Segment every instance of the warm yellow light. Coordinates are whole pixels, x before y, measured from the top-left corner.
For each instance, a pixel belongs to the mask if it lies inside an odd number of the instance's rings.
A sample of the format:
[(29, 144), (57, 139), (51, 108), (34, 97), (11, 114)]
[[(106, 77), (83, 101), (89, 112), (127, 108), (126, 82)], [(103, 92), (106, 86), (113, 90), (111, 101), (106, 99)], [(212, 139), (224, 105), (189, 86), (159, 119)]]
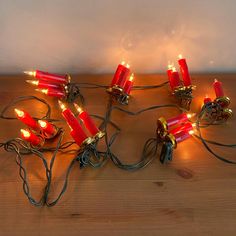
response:
[(62, 110), (63, 112), (66, 108), (65, 104), (60, 101), (58, 101), (58, 103), (60, 107)]
[(196, 128), (196, 123), (192, 123), (192, 127), (195, 128)]
[(195, 134), (194, 133), (194, 130), (190, 130), (189, 133), (191, 135)]
[(83, 111), (82, 109), (78, 104), (74, 103), (74, 105), (77, 111), (80, 113)]
[(22, 129), (20, 130), (22, 134), (25, 138), (29, 138), (31, 134), (30, 133), (29, 131)]
[(189, 119), (195, 116), (195, 113), (187, 113), (187, 118)]
[(129, 81), (133, 81), (134, 79), (134, 74), (132, 73), (129, 78)]
[(46, 94), (48, 94), (48, 89), (35, 89), (36, 91)]
[(24, 71), (24, 73), (28, 75), (33, 76), (35, 77), (36, 75), (36, 71)]
[(175, 67), (173, 65), (172, 70), (174, 72), (176, 72), (177, 71)]
[(43, 128), (44, 128), (48, 125), (47, 124), (46, 122), (42, 120), (38, 120), (39, 125)]
[(23, 117), (24, 115), (24, 111), (20, 110), (15, 108), (14, 110), (19, 117)]
[(26, 82), (34, 85), (38, 86), (39, 82), (38, 80), (26, 80)]
[(178, 57), (180, 59), (184, 58), (183, 57), (182, 54), (179, 54)]
[(214, 82), (218, 82), (218, 81), (215, 77)]
[(121, 65), (125, 65), (125, 61), (123, 61), (122, 60)]
[(168, 68), (169, 70), (173, 69), (174, 65), (173, 67), (173, 64), (168, 64)]

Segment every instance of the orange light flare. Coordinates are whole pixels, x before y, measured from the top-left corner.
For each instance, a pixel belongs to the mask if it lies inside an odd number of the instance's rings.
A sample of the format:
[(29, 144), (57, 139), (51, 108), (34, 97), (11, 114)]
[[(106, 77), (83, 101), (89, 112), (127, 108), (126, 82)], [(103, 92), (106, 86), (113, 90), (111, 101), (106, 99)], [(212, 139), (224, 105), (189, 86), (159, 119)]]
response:
[(24, 73), (30, 76), (36, 77), (36, 71), (24, 71)]
[(24, 111), (20, 110), (16, 108), (14, 110), (18, 117), (24, 117), (25, 114)]

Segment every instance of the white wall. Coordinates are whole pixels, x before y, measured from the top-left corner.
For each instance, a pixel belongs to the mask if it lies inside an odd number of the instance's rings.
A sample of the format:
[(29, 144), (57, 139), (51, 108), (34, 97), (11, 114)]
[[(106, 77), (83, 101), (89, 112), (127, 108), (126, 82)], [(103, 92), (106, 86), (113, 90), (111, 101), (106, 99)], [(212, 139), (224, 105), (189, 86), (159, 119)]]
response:
[(22, 71), (36, 68), (49, 71), (66, 72), (72, 73), (77, 72), (82, 73), (86, 72), (97, 73), (112, 72), (122, 59), (128, 60), (136, 72), (164, 72), (168, 60), (174, 60), (180, 52), (188, 58), (189, 65), (192, 71), (233, 71), (236, 67), (236, 52), (235, 48), (236, 36), (235, 24), (236, 20), (236, 0), (98, 0), (0, 0), (0, 73), (18, 73)]

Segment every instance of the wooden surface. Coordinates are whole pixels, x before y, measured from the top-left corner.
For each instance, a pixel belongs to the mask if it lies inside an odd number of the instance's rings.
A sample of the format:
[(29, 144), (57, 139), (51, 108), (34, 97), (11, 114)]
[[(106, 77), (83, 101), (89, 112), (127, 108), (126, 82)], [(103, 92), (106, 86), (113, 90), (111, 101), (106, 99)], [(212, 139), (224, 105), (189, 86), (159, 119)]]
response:
[[(87, 168), (81, 171), (77, 164), (71, 173), (68, 189), (57, 206), (50, 208), (37, 208), (29, 204), (22, 190), (22, 183), (18, 175), (18, 168), (14, 161), (14, 154), (5, 152), (0, 148), (0, 235), (136, 235), (236, 235), (236, 166), (231, 165), (218, 161), (205, 150), (199, 141), (192, 138), (180, 144), (174, 154), (174, 161), (168, 165), (161, 165), (157, 157), (155, 161), (145, 169), (135, 172), (128, 172), (118, 169), (110, 162), (100, 169)], [(122, 127), (122, 132), (112, 149), (124, 162), (131, 163), (138, 160), (142, 147), (146, 139), (155, 135), (156, 119), (160, 116), (170, 117), (178, 113), (175, 109), (161, 109), (148, 112), (136, 117), (131, 117), (117, 111), (112, 114), (113, 120)], [(213, 96), (212, 81), (216, 77), (223, 81), (225, 92), (232, 100), (231, 108), (236, 111), (236, 96), (235, 92), (236, 84), (235, 75), (230, 74), (193, 75), (193, 81), (198, 87), (194, 93), (195, 97), (192, 108), (195, 112), (199, 111), (203, 97), (207, 94)], [(29, 95), (37, 95), (54, 104), (54, 112), (53, 117), (61, 117), (55, 100), (34, 92), (33, 87), (23, 81), (27, 78), (23, 76), (0, 76), (0, 109), (16, 96)], [(174, 102), (168, 92), (168, 85), (163, 88), (133, 92), (133, 97), (126, 109), (136, 111), (149, 106)], [(44, 183), (44, 173), (40, 162), (37, 158), (31, 157), (25, 160), (33, 195), (38, 198)], [(94, 114), (104, 114), (107, 95), (103, 89), (83, 89), (88, 111)], [(224, 125), (203, 131), (204, 137), (226, 142), (235, 143), (235, 117)], [(51, 196), (52, 199), (60, 190), (65, 170), (73, 156), (61, 155), (57, 157), (54, 169), (54, 183)], [(22, 125), (19, 121), (0, 120), (0, 142), (16, 137)], [(111, 80), (111, 76), (79, 75), (81, 76), (73, 76), (73, 81), (82, 82), (93, 82), (106, 85)], [(157, 84), (166, 80), (166, 76), (158, 75), (139, 75), (136, 79), (136, 85), (147, 84)], [(29, 103), (24, 106), (32, 115), (41, 116), (45, 112), (44, 107), (37, 103)], [(234, 150), (217, 150), (231, 158), (235, 158)], [(69, 139), (68, 130), (65, 140)], [(8, 115), (14, 115), (11, 110)]]

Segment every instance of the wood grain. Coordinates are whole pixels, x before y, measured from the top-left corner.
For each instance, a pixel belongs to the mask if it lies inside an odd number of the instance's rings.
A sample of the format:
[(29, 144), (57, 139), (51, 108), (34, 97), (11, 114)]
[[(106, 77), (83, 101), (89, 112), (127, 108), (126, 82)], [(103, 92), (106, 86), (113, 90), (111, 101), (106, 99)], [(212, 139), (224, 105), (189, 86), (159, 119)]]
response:
[[(135, 172), (128, 172), (118, 169), (111, 162), (100, 169), (87, 168), (83, 170), (79, 169), (78, 165), (74, 167), (70, 177), (69, 187), (59, 203), (53, 208), (38, 208), (31, 206), (22, 191), (22, 184), (18, 174), (18, 168), (14, 161), (14, 155), (0, 150), (0, 235), (145, 235), (235, 235), (236, 231), (236, 167), (219, 161), (212, 157), (203, 147), (198, 140), (192, 138), (180, 144), (174, 154), (174, 161), (169, 165), (162, 166), (157, 159), (145, 169)], [(178, 113), (176, 109), (161, 109), (148, 112), (136, 117), (132, 117), (116, 111), (112, 115), (112, 119), (121, 126), (122, 132), (112, 149), (124, 162), (131, 163), (138, 160), (143, 144), (146, 139), (155, 135), (156, 119), (160, 116), (170, 117)], [(212, 97), (214, 93), (211, 85), (215, 77), (219, 78), (224, 84), (225, 92), (232, 100), (231, 108), (236, 111), (236, 96), (235, 91), (236, 85), (235, 74), (209, 74), (207, 75), (194, 75), (193, 80), (197, 87), (192, 107), (193, 111), (198, 112), (203, 98), (207, 94)], [(28, 95), (36, 95), (46, 99), (56, 108), (56, 101), (34, 92), (33, 88), (24, 82), (25, 76), (0, 76), (0, 108), (2, 109), (9, 101), (17, 96)], [(168, 92), (168, 86), (162, 88), (142, 91), (134, 91), (130, 104), (125, 108), (134, 111), (153, 105), (174, 103), (174, 101)], [(86, 102), (86, 108), (90, 113), (104, 115), (107, 96), (103, 89), (82, 89)], [(37, 197), (45, 183), (43, 169), (37, 158), (29, 157), (25, 161), (28, 170), (33, 195)], [(226, 124), (203, 131), (204, 137), (231, 143), (235, 143), (235, 117)], [(55, 197), (61, 187), (65, 170), (73, 156), (58, 155), (54, 169), (54, 184), (52, 190), (51, 198)], [(0, 142), (18, 136), (21, 125), (19, 121), (0, 120)], [(92, 82), (106, 85), (111, 80), (111, 75), (74, 75), (72, 81), (83, 82)], [(167, 79), (164, 75), (137, 75), (136, 85), (148, 85), (161, 83)], [(34, 115), (40, 116), (45, 112), (44, 108), (41, 104), (33, 103), (23, 104)], [(234, 150), (218, 150), (229, 158), (235, 158)], [(59, 109), (54, 109), (53, 117), (60, 117)], [(65, 140), (69, 139), (68, 131)], [(13, 111), (9, 111), (9, 115), (13, 115)]]

